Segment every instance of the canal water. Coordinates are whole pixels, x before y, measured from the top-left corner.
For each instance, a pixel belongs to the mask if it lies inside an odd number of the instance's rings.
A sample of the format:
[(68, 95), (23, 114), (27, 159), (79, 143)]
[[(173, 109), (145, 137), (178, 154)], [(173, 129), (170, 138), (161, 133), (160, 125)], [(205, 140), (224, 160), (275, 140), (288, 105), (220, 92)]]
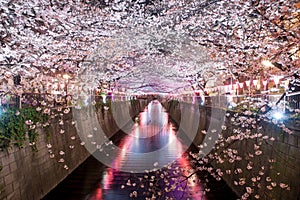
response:
[[(217, 181), (206, 172), (196, 173), (192, 164), (188, 147), (176, 136), (177, 130), (175, 125), (170, 119), (168, 114), (160, 103), (154, 99), (135, 120), (135, 124), (130, 124), (131, 132), (125, 132), (121, 131), (111, 138), (112, 142), (121, 149), (120, 153), (116, 156), (110, 166), (105, 166), (93, 156), (91, 156), (75, 170), (62, 182), (47, 195), (42, 199), (45, 200), (118, 200), (141, 199), (171, 199), (216, 200), (223, 199), (230, 200), (238, 199), (224, 181)], [(187, 182), (185, 177), (191, 175)], [(150, 166), (153, 170), (146, 171)], [(209, 188), (209, 192), (205, 191)]]

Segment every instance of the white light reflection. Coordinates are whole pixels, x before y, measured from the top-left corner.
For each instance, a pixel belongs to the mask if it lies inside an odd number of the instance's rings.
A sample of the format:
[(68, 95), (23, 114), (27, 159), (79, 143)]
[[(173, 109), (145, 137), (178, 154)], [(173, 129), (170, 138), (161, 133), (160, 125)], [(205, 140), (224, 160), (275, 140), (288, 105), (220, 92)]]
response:
[(279, 112), (275, 112), (273, 115), (274, 118), (278, 120), (282, 119), (284, 117), (283, 113)]
[[(183, 176), (188, 176), (194, 172), (187, 158), (183, 156), (185, 148), (176, 135), (178, 133), (172, 123), (168, 123), (168, 115), (161, 106), (161, 104), (153, 104), (148, 107), (148, 110), (140, 114), (140, 126), (134, 126), (131, 133), (123, 138), (119, 146), (121, 150), (113, 162), (114, 169), (130, 168), (135, 168), (139, 167), (147, 170), (149, 165), (153, 167), (153, 161), (145, 160), (143, 154), (136, 154), (136, 152), (150, 152), (164, 147), (165, 151), (161, 152), (156, 159), (156, 163), (173, 163), (175, 160), (180, 169), (190, 169), (181, 172)], [(199, 199), (206, 200), (206, 197), (202, 194), (203, 188), (199, 182), (197, 175), (195, 173), (187, 182), (187, 186), (186, 191), (182, 191), (192, 199)], [(110, 185), (118, 184), (117, 182), (118, 178), (115, 178), (112, 170), (103, 175), (103, 188), (105, 189), (114, 187)], [(159, 120), (154, 118), (160, 115)], [(168, 170), (167, 168), (162, 170)]]
[(111, 168), (107, 168), (103, 173), (103, 179), (102, 181), (103, 189), (111, 189), (112, 182), (114, 177), (113, 174), (113, 170)]

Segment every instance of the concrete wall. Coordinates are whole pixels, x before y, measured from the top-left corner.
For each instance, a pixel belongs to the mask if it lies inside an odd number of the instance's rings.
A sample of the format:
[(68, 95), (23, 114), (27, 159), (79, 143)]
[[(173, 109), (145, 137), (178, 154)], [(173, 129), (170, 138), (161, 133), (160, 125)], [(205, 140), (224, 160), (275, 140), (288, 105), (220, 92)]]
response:
[[(25, 148), (12, 147), (0, 152), (0, 157), (2, 169), (0, 172), (0, 199), (9, 199), (16, 200), (20, 199), (25, 200), (29, 200), (40, 199), (59, 183), (87, 158), (90, 154), (85, 147), (81, 145), (81, 139), (78, 134), (78, 127), (72, 124), (72, 121), (80, 121), (71, 111), (68, 115), (63, 115), (64, 124), (59, 126), (57, 118), (52, 121), (49, 132), (49, 136), (40, 129), (37, 145), (38, 152), (33, 151), (31, 147), (27, 144)], [(107, 136), (110, 137), (119, 130), (119, 126), (121, 127), (125, 125), (128, 118), (128, 113), (132, 117), (139, 113), (146, 105), (148, 101), (144, 100), (139, 102), (133, 103), (128, 101), (119, 103), (114, 107), (118, 107), (119, 118), (124, 120), (117, 124), (113, 121), (112, 111), (105, 111), (104, 115), (100, 111), (94, 115), (96, 121), (101, 124), (102, 129), (105, 130)], [(51, 150), (55, 156), (54, 158), (50, 158), (49, 150)], [(83, 129), (88, 131), (90, 128), (88, 123)], [(59, 163), (60, 158), (64, 158), (65, 162)], [(75, 113), (88, 114), (77, 110)], [(46, 144), (51, 144), (53, 148), (48, 148)], [(60, 132), (61, 128), (66, 131), (62, 134)], [(60, 151), (65, 151), (64, 155), (59, 154)], [(64, 165), (68, 166), (68, 170), (64, 169)], [(75, 139), (71, 139), (72, 135), (76, 137)], [(85, 118), (79, 118), (83, 120)]]
[[(272, 199), (281, 200), (300, 200), (300, 131), (293, 131), (290, 135), (277, 126), (271, 123), (262, 121), (262, 129), (259, 131), (265, 136), (274, 137), (275, 141), (267, 139), (261, 139), (262, 137), (251, 139), (238, 140), (231, 143), (227, 148), (236, 149), (242, 160), (230, 163), (228, 159), (223, 163), (219, 163), (213, 160), (210, 164), (216, 169), (219, 168), (224, 172), (223, 178), (238, 196), (242, 196), (246, 191), (245, 187), (250, 187), (256, 190), (254, 194), (250, 195), (249, 199), (257, 199), (254, 197), (257, 193), (260, 198), (268, 200)], [(234, 113), (227, 117), (224, 110), (213, 108), (203, 107), (199, 107), (193, 104), (173, 102), (165, 103), (165, 106), (169, 112), (171, 117), (182, 129), (189, 138), (193, 141), (196, 146), (211, 140), (207, 140), (208, 136), (203, 134), (201, 130), (217, 130), (217, 133), (221, 133), (226, 138), (231, 136), (235, 127), (230, 120)], [(255, 154), (254, 149), (254, 144), (261, 144), (262, 155), (250, 157)], [(260, 177), (259, 183), (260, 187), (253, 186), (252, 177)], [(241, 186), (234, 185), (234, 181), (239, 182), (240, 178), (245, 178), (245, 184)], [(280, 183), (289, 184), (290, 190), (280, 188)], [(209, 150), (206, 154), (217, 151), (219, 154), (224, 148), (217, 150)], [(195, 130), (196, 125), (198, 128), (196, 137), (191, 137)], [(234, 171), (239, 168), (243, 171), (235, 175)], [(248, 163), (252, 163), (252, 169), (247, 169)], [(227, 127), (226, 131), (221, 129), (221, 124)], [(226, 174), (225, 170), (231, 170), (232, 174)], [(276, 186), (272, 186), (271, 182), (276, 183)], [(266, 188), (271, 185), (270, 189)], [(211, 137), (215, 136), (210, 134)]]

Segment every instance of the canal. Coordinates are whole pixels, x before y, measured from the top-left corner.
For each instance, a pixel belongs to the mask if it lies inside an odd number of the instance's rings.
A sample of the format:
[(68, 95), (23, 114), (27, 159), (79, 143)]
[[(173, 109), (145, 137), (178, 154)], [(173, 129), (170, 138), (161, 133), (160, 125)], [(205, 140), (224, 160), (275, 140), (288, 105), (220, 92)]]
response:
[(195, 168), (200, 166), (194, 166), (192, 159), (189, 155), (190, 148), (183, 143), (181, 139), (177, 137), (177, 128), (160, 102), (154, 99), (135, 119), (135, 123), (130, 123), (126, 129), (131, 131), (120, 131), (111, 138), (112, 143), (120, 149), (119, 153), (113, 160), (110, 166), (105, 166), (97, 159), (102, 152), (97, 151), (91, 156), (75, 170), (63, 181), (47, 195), (42, 200), (55, 200), (59, 199), (74, 200), (116, 200), (139, 199), (176, 199), (213, 200), (223, 199), (232, 200), (237, 199), (237, 197), (223, 180), (216, 180), (207, 172), (196, 173)]

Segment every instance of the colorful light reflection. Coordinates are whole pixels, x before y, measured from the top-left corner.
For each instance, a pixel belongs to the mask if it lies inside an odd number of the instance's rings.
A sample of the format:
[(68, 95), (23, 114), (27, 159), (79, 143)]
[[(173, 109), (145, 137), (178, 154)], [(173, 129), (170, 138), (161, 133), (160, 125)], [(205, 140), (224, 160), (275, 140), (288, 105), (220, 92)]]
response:
[[(150, 103), (147, 110), (146, 108), (139, 116), (139, 125), (133, 127), (131, 134), (126, 135), (121, 141), (119, 145), (120, 151), (118, 155), (113, 162), (114, 169), (108, 168), (104, 172), (101, 186), (103, 191), (99, 187), (90, 199), (97, 200), (104, 199), (108, 192), (111, 195), (116, 195), (119, 191), (124, 192), (125, 191), (120, 189), (120, 178), (128, 177), (129, 180), (132, 175), (129, 173), (121, 172), (117, 169), (121, 169), (125, 164), (129, 164), (133, 166), (141, 166), (146, 165), (148, 161), (142, 157), (137, 157), (137, 154), (131, 152), (143, 152), (148, 149), (152, 151), (158, 148), (167, 147), (165, 151), (157, 158), (157, 162), (161, 162), (166, 160), (170, 160), (170, 163), (176, 161), (176, 166), (182, 169), (186, 169), (182, 175), (187, 176), (193, 172), (192, 166), (190, 164), (188, 159), (184, 156), (183, 157), (185, 147), (176, 136), (177, 132), (173, 124), (168, 122), (168, 115), (163, 108), (160, 103)], [(177, 183), (172, 180), (168, 180), (170, 184), (174, 183), (178, 188), (181, 187), (186, 189), (184, 191), (176, 190), (170, 194), (178, 198), (184, 196), (193, 199), (206, 200), (206, 197), (202, 194), (203, 188), (199, 182), (196, 174), (194, 174), (187, 183), (187, 187)], [(163, 191), (167, 185), (161, 185)], [(171, 169), (164, 168), (167, 172)], [(126, 192), (130, 193), (130, 189)]]

